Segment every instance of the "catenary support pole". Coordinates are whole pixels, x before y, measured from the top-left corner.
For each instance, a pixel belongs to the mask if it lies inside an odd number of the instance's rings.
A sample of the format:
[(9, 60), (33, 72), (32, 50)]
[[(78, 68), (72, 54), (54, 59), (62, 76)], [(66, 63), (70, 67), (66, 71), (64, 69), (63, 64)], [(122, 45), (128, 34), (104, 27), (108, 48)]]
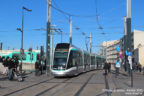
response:
[(47, 75), (50, 68), (50, 31), (51, 17), (51, 0), (47, 0), (47, 34), (46, 39), (47, 37), (46, 42), (46, 73)]
[(69, 20), (70, 24), (70, 45), (72, 45), (72, 16), (70, 16), (70, 22)]

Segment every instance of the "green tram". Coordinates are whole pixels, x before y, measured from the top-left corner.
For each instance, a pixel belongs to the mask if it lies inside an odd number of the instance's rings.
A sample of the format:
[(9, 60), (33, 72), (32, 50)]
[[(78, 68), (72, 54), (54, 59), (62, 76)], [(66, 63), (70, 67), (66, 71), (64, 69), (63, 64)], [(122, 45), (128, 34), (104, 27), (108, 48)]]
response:
[(7, 50), (5, 54), (1, 53), (0, 54), (1, 57), (8, 58), (6, 57), (14, 58), (18, 58), (19, 61), (21, 61), (21, 57), (22, 55), (22, 62), (25, 63), (35, 63), (37, 58), (37, 56), (41, 53), (39, 51), (35, 51), (29, 52), (30, 51), (23, 52), (25, 53), (21, 55), (20, 52), (18, 51), (10, 51), (8, 52)]
[(88, 52), (80, 49), (74, 46), (69, 44), (70, 43), (58, 43), (55, 48), (54, 52), (54, 56), (53, 61), (52, 70), (51, 70), (53, 75), (57, 77), (62, 76), (70, 76), (77, 75), (83, 72), (85, 72), (99, 68), (101, 66), (100, 63), (102, 64), (104, 62), (104, 58), (101, 58), (95, 55), (96, 54), (91, 54)]

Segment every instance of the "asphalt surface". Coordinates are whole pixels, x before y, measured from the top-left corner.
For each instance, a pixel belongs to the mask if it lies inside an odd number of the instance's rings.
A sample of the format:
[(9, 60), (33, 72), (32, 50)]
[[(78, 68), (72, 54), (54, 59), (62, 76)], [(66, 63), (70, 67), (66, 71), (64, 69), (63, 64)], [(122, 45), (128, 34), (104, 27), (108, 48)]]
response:
[[(70, 77), (56, 78), (51, 75), (46, 76), (48, 75), (35, 76), (34, 74), (35, 73), (27, 74), (24, 81), (22, 82), (18, 82), (17, 80), (11, 81), (10, 82), (6, 76), (4, 76), (0, 75), (0, 96), (142, 96), (144, 95), (139, 95), (140, 91), (142, 93), (143, 90), (142, 87), (144, 84), (140, 84), (141, 86), (140, 88), (138, 84), (133, 84), (135, 85), (133, 86), (138, 85), (132, 89), (137, 90), (139, 90), (139, 93), (137, 92), (139, 94), (131, 94), (126, 91), (132, 91), (129, 85), (129, 77), (123, 74), (120, 74), (116, 79), (114, 72), (108, 74), (107, 76), (103, 75), (104, 71), (102, 70), (95, 70), (85, 73), (84, 73), (74, 77)], [(144, 80), (141, 76), (141, 82)], [(136, 80), (138, 79), (134, 79), (134, 81)]]

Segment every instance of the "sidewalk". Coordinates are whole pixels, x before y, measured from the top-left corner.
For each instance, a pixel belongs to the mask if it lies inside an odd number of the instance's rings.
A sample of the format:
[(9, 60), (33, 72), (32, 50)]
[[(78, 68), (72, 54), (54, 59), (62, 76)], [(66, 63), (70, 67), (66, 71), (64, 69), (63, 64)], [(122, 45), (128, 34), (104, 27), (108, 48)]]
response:
[(132, 77), (128, 76), (128, 73), (122, 70), (120, 70), (120, 74), (116, 77), (118, 78), (115, 78), (115, 70), (112, 70), (112, 73), (108, 74), (107, 79), (108, 77), (109, 83), (109, 84), (115, 86), (115, 89), (114, 87), (110, 87), (111, 90), (114, 95), (114, 93), (117, 94), (113, 96), (144, 96), (144, 75), (141, 73), (137, 72), (133, 72), (133, 87), (131, 87), (131, 78)]

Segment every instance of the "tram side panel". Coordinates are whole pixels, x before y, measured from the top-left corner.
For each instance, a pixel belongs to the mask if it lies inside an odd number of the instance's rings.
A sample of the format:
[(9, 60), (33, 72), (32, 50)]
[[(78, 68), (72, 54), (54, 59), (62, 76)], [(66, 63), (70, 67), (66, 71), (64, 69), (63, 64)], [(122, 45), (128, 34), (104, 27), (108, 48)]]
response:
[(91, 70), (94, 70), (96, 65), (95, 64), (95, 57), (93, 56), (91, 56)]
[(90, 71), (90, 55), (89, 54), (85, 54), (84, 59), (85, 63), (84, 61), (84, 67), (85, 65), (84, 70), (86, 71)]
[(67, 66), (68, 70), (69, 68), (73, 69), (71, 73), (71, 74), (76, 75), (82, 72), (83, 72), (83, 63), (82, 56), (82, 52), (76, 51), (71, 51), (70, 55)]

